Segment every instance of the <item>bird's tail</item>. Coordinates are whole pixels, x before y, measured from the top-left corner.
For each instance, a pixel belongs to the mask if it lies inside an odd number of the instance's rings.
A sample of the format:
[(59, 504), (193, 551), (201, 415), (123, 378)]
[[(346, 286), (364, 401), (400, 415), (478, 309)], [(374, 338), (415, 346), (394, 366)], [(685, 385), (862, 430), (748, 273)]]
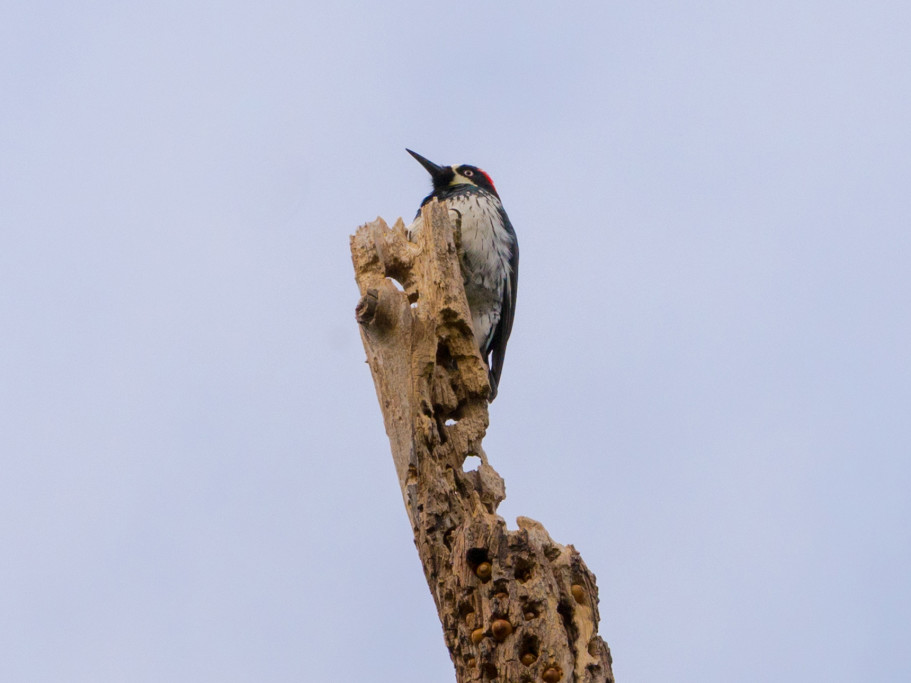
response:
[(495, 399), (497, 395), (498, 391), (498, 380), (493, 371), (490, 369), (489, 374), (490, 392), (488, 401), (492, 403)]

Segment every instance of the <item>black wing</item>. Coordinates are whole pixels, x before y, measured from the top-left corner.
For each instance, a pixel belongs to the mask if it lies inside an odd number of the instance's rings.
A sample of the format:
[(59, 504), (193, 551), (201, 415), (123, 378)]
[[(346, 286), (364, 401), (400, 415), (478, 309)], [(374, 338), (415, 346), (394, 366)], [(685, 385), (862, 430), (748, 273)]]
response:
[(490, 365), (489, 377), (491, 388), (490, 401), (495, 400), (498, 390), (498, 386), (502, 371), (507, 343), (512, 329), (516, 305), (519, 258), (519, 249), (515, 232), (507, 216), (501, 209), (502, 215), (506, 229), (512, 238), (512, 247), (505, 284), (506, 290), (502, 304), (500, 319), (492, 337), (489, 348), (493, 355)]

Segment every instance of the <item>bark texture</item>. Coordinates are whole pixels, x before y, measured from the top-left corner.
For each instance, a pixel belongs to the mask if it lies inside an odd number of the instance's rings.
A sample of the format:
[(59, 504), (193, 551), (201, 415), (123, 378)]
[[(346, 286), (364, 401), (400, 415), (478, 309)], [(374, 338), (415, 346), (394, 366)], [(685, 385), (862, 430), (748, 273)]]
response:
[[(595, 579), (574, 547), (554, 542), (540, 523), (520, 516), (517, 531), (510, 531), (495, 509), (505, 497), (504, 482), (488, 462), (481, 445), (488, 423), (488, 382), (486, 366), (475, 346), (456, 250), (457, 238), (445, 209), (435, 201), (422, 208), (422, 227), (415, 242), (409, 241), (401, 218), (391, 229), (380, 219), (361, 227), (350, 241), (360, 298), (356, 312), (414, 538), (440, 619), (459, 683), (471, 681), (596, 683), (613, 681), (610, 650), (598, 634), (598, 597)], [(474, 470), (463, 472), (463, 462), (476, 455), (482, 463)]]

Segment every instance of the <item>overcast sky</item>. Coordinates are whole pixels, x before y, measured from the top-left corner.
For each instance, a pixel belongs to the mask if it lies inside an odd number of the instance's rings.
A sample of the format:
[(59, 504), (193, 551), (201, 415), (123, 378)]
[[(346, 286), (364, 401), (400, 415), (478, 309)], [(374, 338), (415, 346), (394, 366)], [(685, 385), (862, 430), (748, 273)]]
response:
[(513, 528), (517, 514), (539, 519), (558, 542), (575, 544), (599, 580), (602, 635), (612, 648), (619, 682), (903, 681), (911, 679), (911, 9), (907, 2), (384, 2), (12, 2), (0, 8), (0, 680), (18, 682), (452, 681), (455, 677), (413, 543), (353, 313), (357, 298), (347, 238), (363, 222), (413, 215), (430, 182), (406, 146), (441, 164), (472, 163), (491, 173), (518, 233), (522, 257), (517, 316), (485, 449), (509, 491), (501, 512)]

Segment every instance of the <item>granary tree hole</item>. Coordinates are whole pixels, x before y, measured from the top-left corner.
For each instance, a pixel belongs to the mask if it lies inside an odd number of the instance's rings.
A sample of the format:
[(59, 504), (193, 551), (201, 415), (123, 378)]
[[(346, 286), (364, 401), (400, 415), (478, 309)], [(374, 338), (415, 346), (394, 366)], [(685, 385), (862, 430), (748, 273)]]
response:
[(488, 548), (476, 548), (478, 547), (469, 549), (466, 553), (466, 560), (470, 568), (474, 571), (480, 563), (490, 562)]

